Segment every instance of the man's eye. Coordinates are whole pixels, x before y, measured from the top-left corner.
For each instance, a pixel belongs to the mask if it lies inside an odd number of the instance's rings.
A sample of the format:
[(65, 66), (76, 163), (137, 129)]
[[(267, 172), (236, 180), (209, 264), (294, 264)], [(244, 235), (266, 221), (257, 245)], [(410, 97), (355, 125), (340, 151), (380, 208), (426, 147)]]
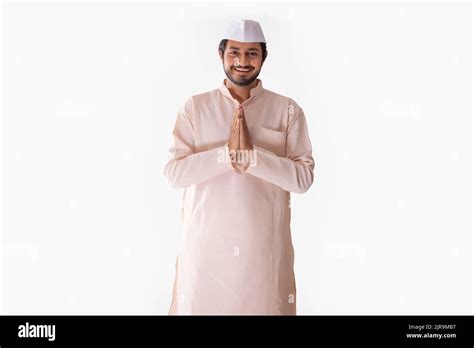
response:
[(234, 55), (237, 54), (237, 51), (230, 51), (230, 54)]
[(257, 53), (253, 52), (251, 53), (250, 54), (250, 55), (255, 57), (255, 56), (259, 55)]

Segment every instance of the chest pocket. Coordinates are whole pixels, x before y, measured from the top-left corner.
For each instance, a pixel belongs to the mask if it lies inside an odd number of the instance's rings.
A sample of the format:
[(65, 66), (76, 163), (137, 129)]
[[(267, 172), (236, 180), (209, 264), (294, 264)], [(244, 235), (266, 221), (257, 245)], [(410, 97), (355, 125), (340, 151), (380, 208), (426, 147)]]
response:
[(279, 156), (285, 157), (286, 141), (286, 132), (279, 131), (268, 128), (261, 126), (257, 126), (250, 129), (249, 130), (253, 144), (264, 149), (272, 152)]

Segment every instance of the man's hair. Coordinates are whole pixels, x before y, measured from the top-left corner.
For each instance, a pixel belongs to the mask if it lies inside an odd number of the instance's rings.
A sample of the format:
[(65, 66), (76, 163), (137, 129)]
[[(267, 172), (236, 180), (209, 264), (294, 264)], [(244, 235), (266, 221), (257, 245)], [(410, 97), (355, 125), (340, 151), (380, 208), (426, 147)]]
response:
[[(224, 53), (228, 39), (224, 39), (220, 41), (218, 48), (219, 52), (223, 57)], [(260, 42), (261, 47), (262, 51), (262, 65), (265, 60), (267, 56), (268, 52), (267, 51), (266, 43)]]

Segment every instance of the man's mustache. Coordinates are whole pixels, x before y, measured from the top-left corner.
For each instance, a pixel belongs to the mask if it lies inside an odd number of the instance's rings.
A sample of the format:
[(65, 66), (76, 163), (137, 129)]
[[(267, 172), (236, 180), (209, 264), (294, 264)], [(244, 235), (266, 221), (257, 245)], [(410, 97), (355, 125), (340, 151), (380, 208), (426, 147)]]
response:
[(251, 66), (245, 66), (237, 65), (233, 65), (230, 67), (235, 67), (245, 69), (249, 69), (253, 70), (254, 68)]

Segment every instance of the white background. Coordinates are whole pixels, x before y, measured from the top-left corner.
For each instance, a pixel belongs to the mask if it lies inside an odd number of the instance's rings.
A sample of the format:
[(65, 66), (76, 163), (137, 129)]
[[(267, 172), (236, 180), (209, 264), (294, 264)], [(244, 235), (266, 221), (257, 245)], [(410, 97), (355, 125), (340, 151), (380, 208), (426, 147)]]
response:
[(472, 12), (470, 3), (226, 3), (191, 4), (141, 3), (3, 3), (1, 23), (2, 37), (2, 159), (1, 314), (167, 314), (170, 305), (179, 232), (181, 192), (170, 188), (163, 175), (177, 110), (187, 97), (218, 88), (225, 76), (216, 49), (228, 19), (241, 17), (260, 21), (267, 39), (269, 55), (260, 75), (265, 88), (295, 99), (306, 113), (316, 162), (315, 183), (305, 195), (292, 195), (292, 233), (295, 252), (298, 314), (467, 314), (472, 312), (472, 237), (471, 220)]

